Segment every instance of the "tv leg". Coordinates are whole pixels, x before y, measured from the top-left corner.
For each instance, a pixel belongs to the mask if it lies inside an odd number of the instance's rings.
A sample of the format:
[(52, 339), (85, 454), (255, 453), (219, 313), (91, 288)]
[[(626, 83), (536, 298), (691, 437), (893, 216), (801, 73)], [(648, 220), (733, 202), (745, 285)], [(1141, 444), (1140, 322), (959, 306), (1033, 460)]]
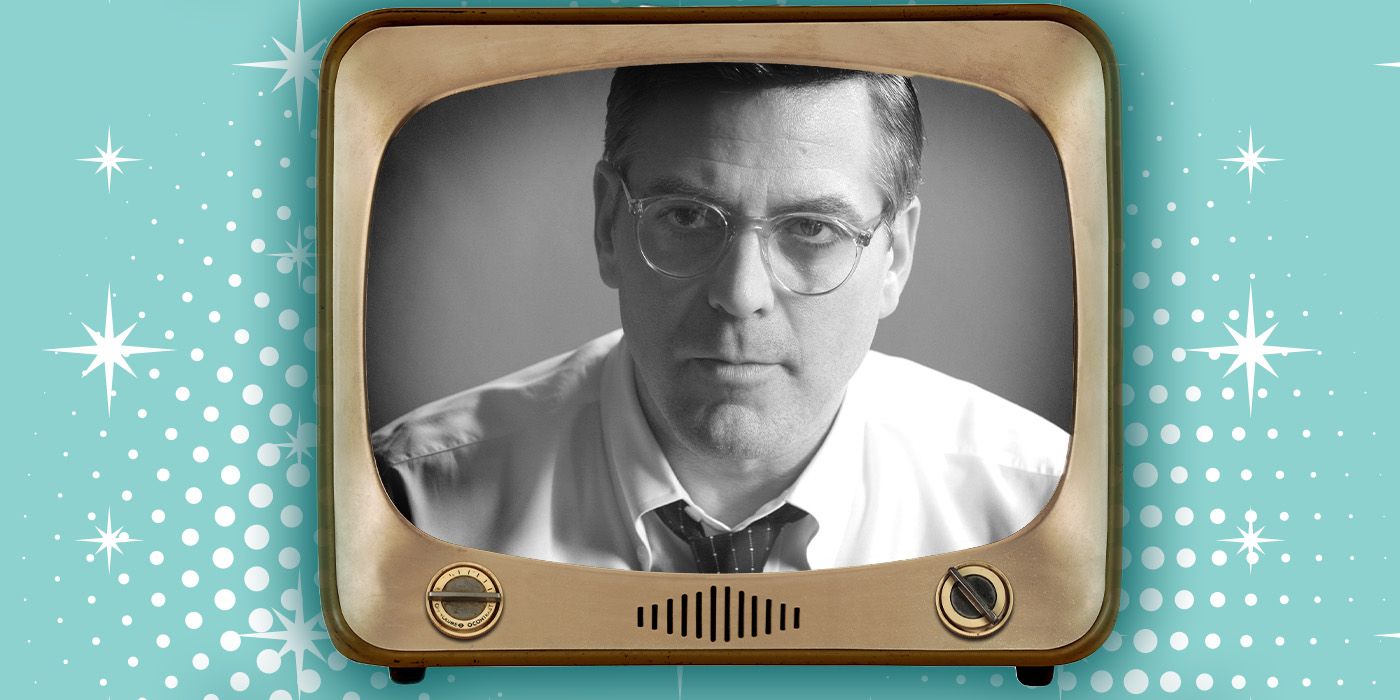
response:
[(1016, 666), (1016, 676), (1018, 680), (1022, 685), (1030, 687), (1041, 687), (1049, 685), (1052, 681), (1054, 676), (1054, 666)]
[(426, 673), (426, 668), (422, 667), (390, 667), (388, 669), (390, 678), (394, 683), (402, 685), (415, 684), (424, 680)]

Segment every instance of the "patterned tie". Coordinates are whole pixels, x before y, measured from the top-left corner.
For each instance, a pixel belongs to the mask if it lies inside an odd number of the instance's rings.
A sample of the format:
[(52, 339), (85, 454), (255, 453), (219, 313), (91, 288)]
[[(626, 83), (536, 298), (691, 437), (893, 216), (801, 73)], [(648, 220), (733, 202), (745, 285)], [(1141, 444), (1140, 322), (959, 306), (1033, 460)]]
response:
[(686, 513), (686, 501), (680, 500), (655, 509), (661, 520), (674, 534), (690, 545), (699, 573), (749, 573), (762, 571), (772, 547), (784, 525), (806, 516), (804, 511), (790, 504), (786, 504), (742, 530), (710, 536), (705, 535), (703, 526)]

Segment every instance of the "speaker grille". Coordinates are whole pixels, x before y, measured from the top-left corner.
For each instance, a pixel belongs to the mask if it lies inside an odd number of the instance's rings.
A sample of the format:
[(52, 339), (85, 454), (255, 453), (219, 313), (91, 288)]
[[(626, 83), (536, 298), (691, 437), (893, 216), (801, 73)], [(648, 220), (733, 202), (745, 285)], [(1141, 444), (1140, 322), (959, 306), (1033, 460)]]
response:
[(640, 629), (648, 629), (670, 635), (717, 642), (771, 635), (777, 632), (800, 629), (800, 606), (793, 606), (728, 586), (710, 586), (708, 591), (702, 589), (667, 599), (664, 603), (636, 606), (636, 626)]

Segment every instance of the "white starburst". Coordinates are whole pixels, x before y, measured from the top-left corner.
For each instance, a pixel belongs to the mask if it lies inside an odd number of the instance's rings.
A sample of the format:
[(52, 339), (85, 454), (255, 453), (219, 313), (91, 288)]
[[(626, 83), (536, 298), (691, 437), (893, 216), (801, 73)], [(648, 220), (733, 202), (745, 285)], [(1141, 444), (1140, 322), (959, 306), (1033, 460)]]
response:
[(92, 355), (93, 359), (90, 365), (82, 372), (82, 376), (86, 376), (100, 365), (105, 369), (107, 409), (110, 417), (113, 389), (114, 367), (118, 366), (134, 377), (134, 372), (126, 361), (130, 355), (170, 351), (166, 349), (126, 345), (125, 340), (137, 324), (133, 323), (119, 334), (114, 335), (112, 303), (112, 294), (109, 286), (107, 293), (107, 302), (104, 331), (101, 335), (86, 324), (82, 324), (95, 345), (45, 349), (50, 352)]
[(1252, 193), (1253, 174), (1257, 171), (1262, 175), (1264, 171), (1263, 164), (1282, 161), (1282, 158), (1263, 157), (1261, 154), (1264, 147), (1255, 148), (1253, 142), (1252, 127), (1249, 132), (1247, 148), (1236, 146), (1241, 156), (1218, 159), (1224, 162), (1233, 162), (1241, 164), (1236, 173), (1248, 171), (1249, 188)]
[(303, 457), (310, 458), (312, 448), (316, 445), (315, 424), (302, 423), (298, 415), (296, 432), (285, 432), (288, 439), (288, 443), (277, 443), (276, 447), (287, 449), (287, 458), (295, 458), (296, 465), (303, 465)]
[(1235, 345), (1203, 348), (1192, 348), (1191, 352), (1205, 352), (1213, 360), (1222, 355), (1235, 355), (1234, 360), (1223, 376), (1228, 376), (1241, 366), (1245, 367), (1247, 383), (1249, 412), (1252, 416), (1252, 402), (1255, 392), (1256, 367), (1261, 367), (1274, 376), (1278, 376), (1266, 357), (1277, 354), (1285, 357), (1291, 352), (1312, 352), (1312, 349), (1268, 345), (1267, 341), (1278, 325), (1277, 321), (1260, 335), (1255, 333), (1255, 317), (1251, 284), (1249, 292), (1245, 334), (1240, 334), (1227, 323), (1223, 324), (1235, 340)]
[(124, 157), (119, 155), (125, 146), (112, 149), (111, 131), (109, 126), (107, 133), (106, 149), (99, 146), (94, 147), (99, 155), (95, 157), (75, 159), (82, 162), (90, 162), (99, 164), (95, 173), (106, 171), (107, 189), (110, 194), (113, 171), (124, 174), (120, 166), (121, 163), (136, 162), (142, 160), (138, 158)]
[(322, 623), (320, 613), (307, 620), (304, 614), (305, 605), (302, 589), (301, 577), (298, 575), (293, 619), (289, 619), (277, 610), (271, 611), (276, 615), (282, 626), (282, 630), (257, 633), (240, 634), (245, 638), (268, 639), (282, 641), (283, 645), (277, 652), (279, 658), (289, 653), (294, 654), (298, 694), (300, 698), (304, 664), (304, 656), (308, 651), (322, 661), (326, 660), (315, 643), (318, 640), (329, 639), (323, 625), (321, 631), (315, 628)]
[(119, 554), (124, 553), (121, 549), (122, 544), (142, 541), (133, 538), (120, 527), (113, 530), (111, 520), (110, 510), (108, 508), (106, 530), (94, 526), (100, 537), (81, 539), (77, 541), (99, 544), (99, 549), (93, 554), (99, 554), (105, 551), (107, 559), (107, 569), (110, 574), (112, 551), (114, 550)]
[(295, 36), (291, 50), (274, 37), (274, 42), (283, 55), (282, 59), (277, 60), (234, 64), (238, 66), (283, 70), (283, 74), (273, 89), (274, 92), (289, 82), (295, 81), (295, 87), (298, 125), (301, 125), (304, 85), (308, 81), (314, 85), (318, 82), (316, 72), (319, 68), (319, 60), (314, 56), (327, 41), (323, 39), (308, 50), (304, 48), (301, 6), (298, 2)]
[(314, 240), (298, 238), (296, 242), (286, 241), (288, 251), (283, 252), (267, 253), (267, 255), (278, 258), (277, 269), (285, 274), (295, 269), (299, 282), (303, 279), (303, 268), (314, 264)]
[(1246, 512), (1245, 517), (1248, 529), (1235, 527), (1241, 536), (1237, 538), (1219, 539), (1220, 542), (1239, 543), (1240, 547), (1236, 553), (1247, 552), (1246, 559), (1251, 573), (1254, 565), (1258, 563), (1263, 552), (1262, 544), (1280, 542), (1284, 540), (1262, 537), (1263, 527), (1255, 531), (1254, 524), (1257, 519), (1257, 513), (1251, 509)]

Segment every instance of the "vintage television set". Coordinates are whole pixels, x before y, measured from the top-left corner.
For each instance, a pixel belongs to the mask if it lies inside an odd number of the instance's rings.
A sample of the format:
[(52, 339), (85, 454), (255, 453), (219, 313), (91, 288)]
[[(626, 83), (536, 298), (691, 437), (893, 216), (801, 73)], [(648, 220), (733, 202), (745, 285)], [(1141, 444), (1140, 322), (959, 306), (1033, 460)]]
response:
[[(532, 10), (385, 10), (357, 17), (332, 40), (322, 64), (319, 139), (320, 582), (325, 623), (337, 650), (413, 683), (431, 666), (579, 664), (817, 664), (1012, 665), (1026, 685), (1049, 684), (1055, 666), (1085, 657), (1107, 638), (1118, 608), (1120, 567), (1119, 330), (1120, 182), (1117, 68), (1105, 35), (1082, 14), (1052, 6)], [(667, 405), (648, 392), (719, 394), (738, 405), (781, 384), (768, 433), (740, 420), (720, 426), (744, 438), (794, 441), (816, 420), (817, 451), (802, 454), (778, 498), (739, 507), (655, 507), (684, 491)], [(761, 523), (774, 553), (732, 573), (703, 573), (685, 558), (728, 545), (735, 563)], [(869, 357), (845, 346), (872, 316), (861, 304), (885, 304)], [(876, 89), (893, 89), (906, 117), (912, 89), (918, 125), (876, 108)], [(837, 413), (804, 414), (803, 391), (816, 385), (836, 397)], [(688, 375), (669, 385), (650, 367), (675, 355)], [(607, 112), (632, 109), (634, 132), (615, 131)], [(618, 149), (650, 154), (651, 180)], [(679, 350), (647, 325), (660, 318), (681, 341)], [(846, 386), (853, 365), (810, 357), (865, 357)], [(907, 190), (891, 190), (887, 174), (901, 167)], [(609, 95), (643, 86), (652, 101)], [(739, 298), (777, 311), (735, 308)]]

